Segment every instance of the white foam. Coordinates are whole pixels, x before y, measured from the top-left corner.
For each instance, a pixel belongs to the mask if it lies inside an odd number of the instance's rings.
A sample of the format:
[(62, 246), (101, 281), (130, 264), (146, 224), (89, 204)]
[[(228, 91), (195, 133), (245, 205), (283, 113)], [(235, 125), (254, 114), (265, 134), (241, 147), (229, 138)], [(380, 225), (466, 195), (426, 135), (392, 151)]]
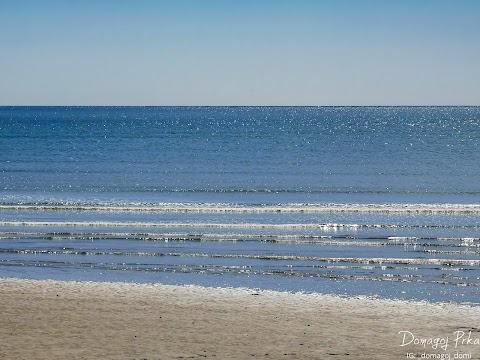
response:
[(480, 204), (298, 204), (294, 203), (280, 204), (238, 204), (216, 203), (132, 203), (106, 204), (102, 203), (92, 204), (84, 203), (72, 204), (66, 203), (32, 204), (0, 204), (0, 210), (43, 211), (73, 211), (108, 212), (169, 212), (218, 213), (342, 213), (417, 214), (480, 214)]
[(227, 229), (273, 229), (286, 230), (291, 229), (330, 230), (334, 231), (344, 229), (354, 230), (365, 229), (389, 229), (412, 228), (451, 228), (456, 226), (426, 225), (407, 225), (385, 224), (350, 224), (328, 223), (283, 223), (279, 224), (265, 223), (232, 223), (178, 222), (134, 222), (112, 221), (0, 221), (0, 226), (26, 226), (49, 227), (133, 227), (156, 228), (204, 228)]

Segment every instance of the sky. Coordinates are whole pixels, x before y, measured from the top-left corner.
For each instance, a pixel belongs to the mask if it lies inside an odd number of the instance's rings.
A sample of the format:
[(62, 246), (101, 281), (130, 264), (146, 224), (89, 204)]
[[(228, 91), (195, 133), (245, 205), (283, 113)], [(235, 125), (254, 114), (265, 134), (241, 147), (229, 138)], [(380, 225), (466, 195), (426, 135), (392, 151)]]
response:
[(473, 0), (131, 0), (0, 0), (0, 105), (308, 105), (480, 105), (480, 1)]

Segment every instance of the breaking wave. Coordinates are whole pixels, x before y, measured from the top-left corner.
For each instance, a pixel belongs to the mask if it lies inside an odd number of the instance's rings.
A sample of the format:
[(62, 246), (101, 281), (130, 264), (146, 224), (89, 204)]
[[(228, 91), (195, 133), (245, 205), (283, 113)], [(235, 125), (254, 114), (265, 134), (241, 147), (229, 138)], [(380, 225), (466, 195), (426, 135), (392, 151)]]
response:
[(16, 210), (21, 211), (43, 211), (108, 212), (142, 212), (175, 213), (312, 213), (347, 213), (370, 214), (461, 214), (480, 215), (480, 205), (476, 204), (334, 204), (297, 204), (293, 203), (283, 204), (243, 204), (221, 203), (131, 203), (113, 202), (109, 203), (81, 202), (67, 202), (54, 202), (38, 203), (18, 202), (12, 203), (6, 202), (0, 203), (0, 211)]

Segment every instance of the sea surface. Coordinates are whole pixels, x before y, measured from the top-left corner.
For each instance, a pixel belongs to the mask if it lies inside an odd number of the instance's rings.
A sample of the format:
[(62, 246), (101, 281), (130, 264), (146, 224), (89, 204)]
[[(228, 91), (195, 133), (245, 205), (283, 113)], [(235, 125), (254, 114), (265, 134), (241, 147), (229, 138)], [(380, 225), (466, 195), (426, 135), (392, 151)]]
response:
[(331, 294), (480, 304), (480, 107), (0, 107), (0, 276), (39, 279), (118, 281), (252, 288), (325, 293)]

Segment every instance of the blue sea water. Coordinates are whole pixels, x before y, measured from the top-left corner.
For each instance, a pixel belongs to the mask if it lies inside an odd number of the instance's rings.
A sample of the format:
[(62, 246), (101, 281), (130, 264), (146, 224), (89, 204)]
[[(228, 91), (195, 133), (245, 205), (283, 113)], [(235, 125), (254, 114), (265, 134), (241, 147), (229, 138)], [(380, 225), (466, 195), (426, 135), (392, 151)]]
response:
[(298, 291), (478, 303), (480, 276), (480, 107), (0, 107), (0, 276), (24, 278), (148, 282), (218, 286), (240, 286), (287, 291)]

